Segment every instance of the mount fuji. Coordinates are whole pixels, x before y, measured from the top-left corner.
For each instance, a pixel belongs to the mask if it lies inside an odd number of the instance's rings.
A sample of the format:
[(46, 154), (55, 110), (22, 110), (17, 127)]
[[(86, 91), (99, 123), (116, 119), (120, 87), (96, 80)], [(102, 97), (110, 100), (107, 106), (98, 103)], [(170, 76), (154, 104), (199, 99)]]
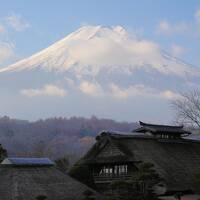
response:
[(172, 119), (172, 112), (169, 106), (169, 100), (179, 97), (179, 93), (199, 86), (200, 82), (200, 68), (191, 65), (162, 51), (157, 43), (147, 40), (138, 38), (135, 34), (129, 32), (120, 26), (111, 27), (97, 26), (84, 26), (47, 48), (29, 57), (19, 61), (11, 65), (0, 69), (0, 89), (1, 97), (0, 114), (17, 117), (33, 119), (52, 116), (70, 116), (74, 115), (83, 116), (89, 116), (94, 114), (100, 117), (106, 117), (115, 119), (132, 121), (136, 120), (159, 121), (168, 121)]

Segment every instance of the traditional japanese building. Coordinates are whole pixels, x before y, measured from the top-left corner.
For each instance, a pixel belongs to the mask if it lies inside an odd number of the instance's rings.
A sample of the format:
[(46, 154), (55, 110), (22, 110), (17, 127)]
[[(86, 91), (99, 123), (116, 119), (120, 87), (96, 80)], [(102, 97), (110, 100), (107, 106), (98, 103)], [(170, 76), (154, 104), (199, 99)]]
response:
[(139, 164), (143, 162), (149, 162), (154, 164), (155, 169), (163, 180), (157, 187), (157, 191), (161, 194), (173, 194), (179, 192), (192, 192), (192, 177), (194, 173), (200, 172), (200, 142), (186, 138), (192, 133), (183, 129), (183, 126), (175, 126), (157, 125), (140, 122), (140, 127), (135, 130), (131, 133), (123, 133), (104, 131), (99, 134), (96, 138), (96, 142), (88, 152), (75, 166), (77, 170), (84, 166), (87, 167), (89, 173), (88, 176), (92, 180), (99, 191), (104, 190), (113, 180), (129, 180), (137, 169)]
[(149, 135), (155, 138), (166, 139), (180, 139), (191, 134), (191, 132), (183, 130), (183, 126), (175, 126), (161, 125), (149, 124), (139, 121), (141, 127), (137, 129), (136, 129), (132, 132), (143, 133), (146, 135)]

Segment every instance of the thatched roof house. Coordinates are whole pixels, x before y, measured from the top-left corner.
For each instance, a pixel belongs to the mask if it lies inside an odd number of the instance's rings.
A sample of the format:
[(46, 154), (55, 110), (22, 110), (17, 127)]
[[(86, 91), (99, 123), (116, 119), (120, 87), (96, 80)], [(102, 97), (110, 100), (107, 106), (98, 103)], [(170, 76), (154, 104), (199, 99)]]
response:
[(149, 162), (154, 164), (156, 170), (164, 180), (162, 184), (159, 187), (163, 194), (174, 193), (180, 191), (184, 192), (192, 190), (192, 178), (193, 174), (200, 171), (200, 142), (187, 139), (182, 137), (191, 134), (187, 131), (183, 130), (183, 126), (170, 126), (146, 124), (141, 122), (141, 127), (129, 134), (104, 131), (96, 138), (96, 142), (88, 152), (77, 164), (77, 166), (88, 166), (93, 180), (99, 188), (115, 180), (122, 179), (129, 179), (137, 168), (138, 164), (142, 162)]
[(90, 194), (94, 196), (94, 199), (101, 199), (101, 196), (93, 190), (81, 183), (80, 183), (57, 169), (53, 162), (46, 158), (9, 158), (4, 160), (0, 166), (0, 200), (34, 200), (38, 199), (55, 200), (80, 200), (85, 198), (85, 194)]

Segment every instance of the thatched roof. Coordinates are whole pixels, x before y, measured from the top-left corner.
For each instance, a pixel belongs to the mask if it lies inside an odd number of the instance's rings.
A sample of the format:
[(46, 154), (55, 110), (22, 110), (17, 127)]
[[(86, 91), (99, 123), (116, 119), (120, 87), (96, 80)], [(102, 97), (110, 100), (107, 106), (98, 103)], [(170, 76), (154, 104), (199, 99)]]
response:
[(46, 200), (80, 200), (85, 198), (84, 193), (89, 190), (93, 192), (95, 199), (101, 199), (101, 196), (93, 190), (81, 183), (77, 181), (60, 171), (53, 165), (14, 165), (10, 164), (10, 165), (5, 164), (0, 165), (0, 200), (35, 200), (39, 196), (47, 196)]
[[(155, 168), (162, 178), (164, 178), (167, 189), (167, 191), (179, 191), (190, 190), (192, 186), (192, 177), (195, 172), (200, 172), (200, 142), (192, 140), (186, 139), (157, 139), (150, 136), (144, 136), (139, 133), (131, 133), (128, 135), (122, 134), (118, 134), (111, 132), (104, 132), (99, 136), (97, 138), (97, 142), (83, 158), (79, 162), (79, 164), (86, 164), (91, 165), (116, 162), (114, 163), (127, 162), (131, 162), (136, 164), (139, 162), (150, 162), (154, 164)], [(110, 146), (112, 146), (112, 151), (106, 155), (104, 150)], [(113, 147), (115, 148), (113, 152)], [(114, 155), (111, 154), (114, 152)]]
[(140, 133), (150, 132), (155, 134), (158, 133), (175, 134), (185, 135), (189, 135), (191, 134), (190, 132), (183, 129), (183, 126), (177, 126), (163, 125), (151, 124), (145, 123), (140, 121), (140, 126), (142, 126), (132, 131), (135, 132), (142, 132)]

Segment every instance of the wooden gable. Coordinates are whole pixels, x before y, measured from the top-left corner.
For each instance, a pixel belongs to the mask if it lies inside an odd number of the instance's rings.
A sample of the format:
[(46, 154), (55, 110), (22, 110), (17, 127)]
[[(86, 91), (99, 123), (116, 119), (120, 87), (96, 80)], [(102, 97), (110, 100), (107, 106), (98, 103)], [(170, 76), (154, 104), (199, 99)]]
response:
[(107, 157), (120, 156), (124, 156), (125, 154), (115, 145), (110, 142), (107, 142), (107, 144), (102, 149), (97, 156), (97, 158), (100, 157)]

